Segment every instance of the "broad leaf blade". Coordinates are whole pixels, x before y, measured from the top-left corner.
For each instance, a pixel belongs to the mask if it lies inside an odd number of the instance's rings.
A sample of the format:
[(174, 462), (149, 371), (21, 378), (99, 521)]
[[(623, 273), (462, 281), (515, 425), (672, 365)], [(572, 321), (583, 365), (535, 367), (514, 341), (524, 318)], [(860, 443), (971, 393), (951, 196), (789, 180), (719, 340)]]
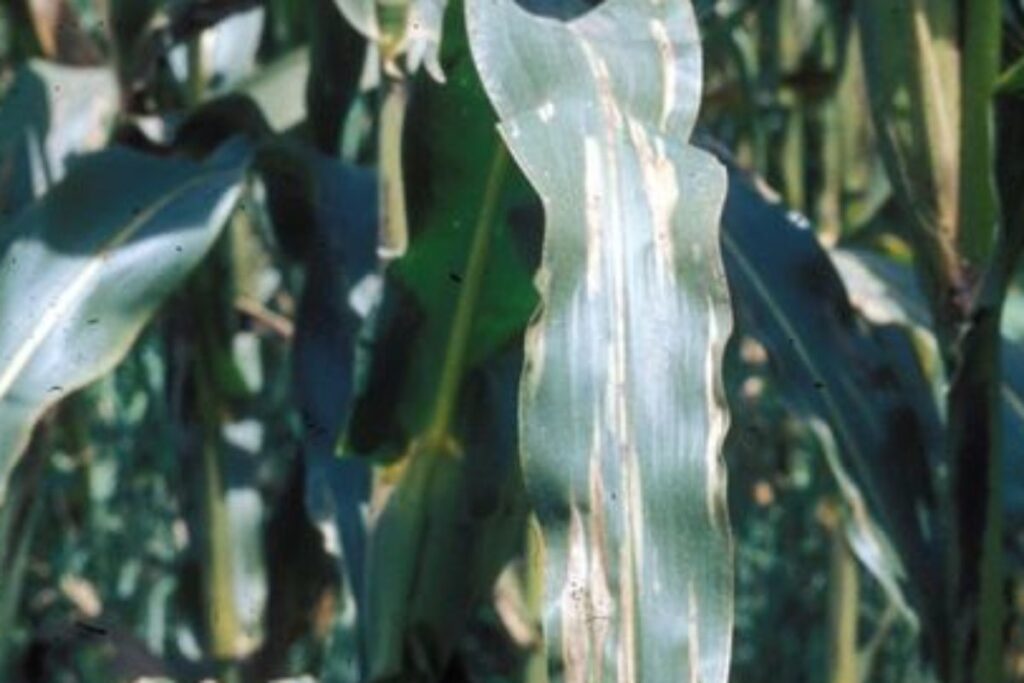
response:
[(73, 168), (66, 179), (37, 204), (24, 212), (10, 227), (14, 239), (0, 258), (0, 501), (11, 470), (27, 443), (34, 423), (46, 409), (68, 393), (103, 375), (122, 358), (147, 320), (209, 250), (237, 200), (246, 165), (240, 148), (230, 148), (205, 164), (151, 158), (123, 149), (112, 149), (83, 160)]
[(536, 281), (543, 299), (542, 315), (530, 329), (520, 403), (522, 446), (527, 486), (544, 531), (546, 546), (546, 634), (550, 672), (569, 681), (699, 680), (709, 683), (726, 680), (732, 620), (731, 563), (720, 448), (727, 420), (719, 376), (721, 349), (731, 326), (716, 229), (726, 184), (723, 169), (708, 154), (686, 145), (699, 102), (702, 58), (690, 3), (614, 0), (568, 24), (532, 16), (508, 0), (473, 0), (467, 4), (471, 44), (487, 90), (502, 120), (501, 129), (511, 151), (545, 202), (546, 228), (543, 262)]
[(935, 634), (942, 632), (942, 612), (939, 529), (935, 528), (937, 504), (929, 455), (941, 451), (941, 427), (934, 402), (924, 381), (915, 382), (900, 370), (905, 339), (865, 325), (853, 310), (843, 284), (813, 232), (797, 225), (782, 206), (769, 202), (740, 173), (733, 173), (723, 218), (723, 250), (736, 314), (738, 334), (754, 336), (767, 348), (789, 406), (820, 417), (829, 425), (839, 448), (839, 459), (829, 462), (853, 514), (852, 534), (859, 557), (899, 603), (906, 592), (923, 625)]

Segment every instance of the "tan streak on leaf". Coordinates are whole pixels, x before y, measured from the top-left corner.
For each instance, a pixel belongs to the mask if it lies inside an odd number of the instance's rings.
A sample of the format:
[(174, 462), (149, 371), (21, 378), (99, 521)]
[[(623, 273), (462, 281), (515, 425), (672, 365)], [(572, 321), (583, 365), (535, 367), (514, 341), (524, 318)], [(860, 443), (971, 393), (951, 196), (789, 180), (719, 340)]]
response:
[(643, 127), (634, 120), (630, 120), (628, 127), (631, 141), (638, 154), (646, 193), (652, 216), (654, 251), (656, 271), (663, 286), (675, 286), (675, 273), (674, 266), (676, 258), (675, 247), (671, 231), (671, 224), (679, 198), (679, 190), (675, 170), (665, 154), (664, 145), (661, 141), (652, 142)]
[[(590, 588), (592, 641), (594, 645), (596, 680), (603, 680), (604, 654), (606, 643), (614, 617), (614, 601), (608, 583), (607, 569), (608, 565), (608, 532), (606, 515), (602, 506), (597, 504), (590, 515), (590, 542), (591, 564)], [(589, 475), (589, 492), (591, 501), (606, 501), (606, 491), (601, 470), (601, 455), (599, 422), (595, 421)]]
[(586, 592), (588, 573), (585, 532), (580, 512), (574, 504), (571, 511), (565, 584), (561, 599), (563, 660), (565, 664), (565, 680), (569, 683), (589, 683), (587, 676), (590, 653), (589, 631), (587, 627)]
[(662, 101), (661, 114), (658, 126), (661, 131), (665, 131), (670, 117), (675, 105), (676, 93), (676, 88), (674, 68), (676, 57), (668, 32), (663, 22), (654, 19), (650, 21), (651, 34), (657, 46), (660, 57), (660, 66), (662, 77), (663, 97)]

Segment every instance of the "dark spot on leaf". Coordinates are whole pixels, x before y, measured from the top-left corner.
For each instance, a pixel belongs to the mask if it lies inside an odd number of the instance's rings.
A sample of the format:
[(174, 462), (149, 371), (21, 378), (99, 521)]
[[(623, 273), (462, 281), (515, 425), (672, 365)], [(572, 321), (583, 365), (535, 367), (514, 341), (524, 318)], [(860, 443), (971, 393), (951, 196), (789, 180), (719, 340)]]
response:
[(87, 321), (87, 325), (93, 325), (98, 324), (99, 320), (98, 318), (91, 318)]
[(455, 283), (460, 284), (463, 280), (462, 276), (457, 273), (453, 272), (449, 272), (449, 278)]
[(181, 245), (176, 245), (175, 248), (176, 252), (181, 253), (183, 249)]
[(820, 390), (824, 388), (824, 383), (820, 381), (814, 381), (813, 385), (815, 389)]
[(59, 385), (54, 385), (49, 388), (48, 392), (59, 392), (63, 391), (63, 387)]
[(301, 412), (301, 417), (302, 423), (307, 432), (307, 436), (313, 438), (321, 438), (329, 435), (329, 431), (320, 421), (310, 414), (308, 410), (304, 409)]
[(107, 629), (101, 626), (82, 621), (76, 621), (74, 626), (78, 629), (90, 635), (99, 636), (106, 636), (108, 633)]

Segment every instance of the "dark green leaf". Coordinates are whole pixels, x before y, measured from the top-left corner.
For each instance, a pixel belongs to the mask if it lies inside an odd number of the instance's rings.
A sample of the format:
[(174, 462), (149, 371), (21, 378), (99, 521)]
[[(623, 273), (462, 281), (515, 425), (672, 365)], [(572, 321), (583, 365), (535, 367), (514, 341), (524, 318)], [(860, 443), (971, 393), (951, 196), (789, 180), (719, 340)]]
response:
[[(507, 349), (522, 332), (536, 301), (527, 267), (512, 233), (510, 210), (531, 196), (520, 176), (498, 177), (493, 207), (484, 207), (489, 170), (500, 145), (491, 112), (469, 54), (460, 2), (448, 8), (441, 59), (448, 81), (442, 86), (421, 75), (408, 117), (405, 160), (412, 238), (407, 254), (389, 272), (374, 345), (368, 385), (354, 414), (348, 443), (391, 459), (410, 452), (393, 471), (382, 474), (391, 492), (378, 518), (372, 521), (367, 581), (366, 640), (371, 681), (399, 675), (435, 678), (445, 669), (479, 600), (485, 599), (501, 566), (521, 543), (525, 516), (515, 445), (514, 399), (519, 359)], [(467, 288), (474, 288), (477, 298), (467, 339), (468, 344), (447, 451), (427, 450), (419, 438), (441, 397), (441, 369), (453, 345), (455, 310)], [(482, 281), (474, 282), (468, 272), (474, 231), (489, 230), (489, 249)], [(481, 222), (481, 213), (494, 210), (494, 223)]]
[(873, 330), (854, 312), (840, 278), (812, 232), (795, 224), (781, 206), (769, 202), (739, 173), (733, 173), (723, 219), (725, 261), (737, 316), (737, 334), (754, 336), (765, 345), (790, 404), (827, 422), (839, 446), (839, 462), (829, 462), (844, 491), (857, 497), (848, 501), (853, 506), (855, 546), (860, 558), (898, 600), (905, 591), (923, 626), (941, 634), (941, 561), (932, 457), (940, 451), (941, 435), (935, 404), (925, 382), (908, 379), (900, 365), (906, 360), (912, 373), (914, 358), (899, 335)]

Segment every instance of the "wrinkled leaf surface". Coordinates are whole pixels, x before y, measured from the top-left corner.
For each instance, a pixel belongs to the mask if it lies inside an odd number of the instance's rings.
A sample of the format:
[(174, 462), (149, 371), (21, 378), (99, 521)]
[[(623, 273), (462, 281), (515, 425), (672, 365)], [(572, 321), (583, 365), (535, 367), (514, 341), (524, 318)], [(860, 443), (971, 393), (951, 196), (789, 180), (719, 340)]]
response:
[(550, 673), (559, 681), (726, 680), (732, 619), (731, 559), (720, 448), (728, 420), (720, 384), (720, 352), (732, 325), (718, 244), (718, 220), (725, 189), (725, 172), (711, 156), (686, 144), (696, 115), (701, 86), (701, 52), (690, 3), (614, 0), (567, 24), (529, 14), (509, 0), (473, 0), (467, 4), (470, 41), (486, 89), (501, 119), (501, 130), (511, 152), (543, 200), (546, 216), (543, 262), (535, 281), (543, 299), (541, 314), (528, 333), (520, 402), (520, 430), (526, 483), (545, 535), (547, 593), (545, 623)]

